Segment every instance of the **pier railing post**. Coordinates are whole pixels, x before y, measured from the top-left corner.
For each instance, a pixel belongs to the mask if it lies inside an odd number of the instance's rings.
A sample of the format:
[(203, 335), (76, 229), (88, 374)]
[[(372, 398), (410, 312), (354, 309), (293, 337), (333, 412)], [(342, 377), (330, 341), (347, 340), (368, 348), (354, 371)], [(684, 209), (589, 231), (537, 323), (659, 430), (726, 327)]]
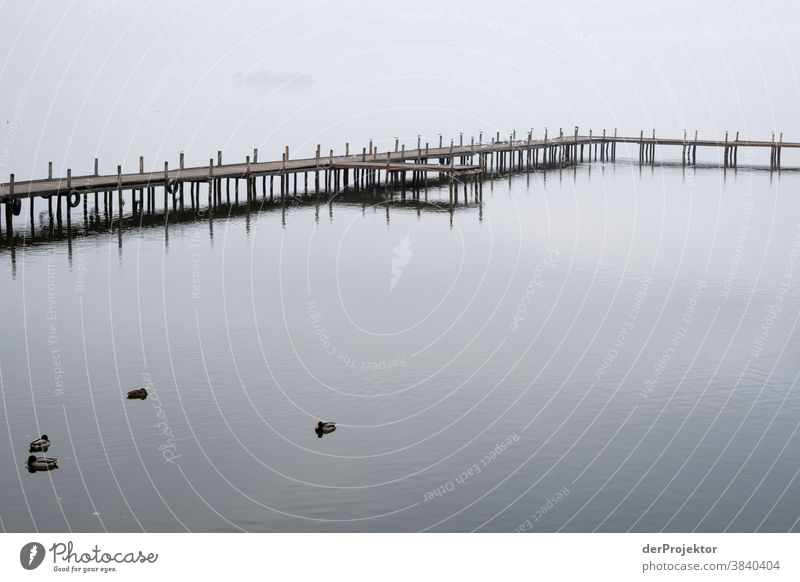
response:
[(652, 166), (654, 164), (655, 152), (656, 145), (655, 142), (656, 135), (655, 134), (655, 129), (653, 129), (652, 132), (652, 141), (650, 145), (649, 160)]
[(118, 200), (118, 229), (122, 230), (123, 214), (123, 200), (122, 179), (121, 177), (122, 173), (122, 166), (118, 164), (117, 169), (117, 178)]
[[(209, 158), (208, 177), (207, 179), (208, 183), (208, 188), (207, 201), (209, 215), (212, 211), (213, 207), (213, 185), (214, 179), (213, 162), (213, 158)], [(199, 203), (198, 208), (199, 210)]]
[(612, 151), (611, 153), (612, 155), (612, 162), (615, 163), (616, 161), (616, 156), (617, 134), (617, 128), (614, 128), (614, 141), (611, 147)]
[(723, 159), (723, 168), (727, 168), (729, 164), (729, 160), (728, 137), (728, 131), (725, 132), (724, 148), (723, 152), (724, 154)]
[(606, 149), (607, 145), (606, 134), (606, 130), (604, 127), (602, 135), (601, 156), (601, 162), (605, 162), (606, 160)]
[(573, 150), (571, 156), (571, 162), (573, 165), (577, 165), (578, 157), (578, 139), (579, 127), (575, 125), (574, 130), (574, 143), (572, 147)]
[(12, 247), (14, 242), (13, 233), (13, 214), (14, 186), (15, 176), (12, 172), (9, 177), (9, 197), (4, 204), (5, 208), (6, 234), (8, 247)]
[(243, 176), (245, 180), (246, 186), (246, 200), (248, 205), (249, 205), (253, 196), (251, 179), (250, 175), (251, 167), (251, 159), (248, 154), (246, 157), (246, 168)]
[(639, 165), (641, 166), (643, 162), (644, 158), (644, 149), (643, 134), (643, 130), (640, 130), (639, 149)]
[(684, 128), (683, 133), (683, 140), (681, 140), (681, 164), (682, 166), (686, 166), (686, 131)]
[(318, 195), (320, 190), (319, 170), (320, 166), (320, 152), (321, 148), (320, 144), (317, 144), (315, 154), (315, 194)]
[(164, 209), (165, 221), (167, 220), (169, 204), (168, 206), (168, 182), (169, 178), (168, 171), (168, 161), (164, 161), (164, 184), (163, 188), (164, 192)]
[[(184, 184), (182, 179), (179, 182), (179, 202), (181, 211), (183, 210), (184, 204)], [(184, 162), (184, 153), (182, 150), (179, 155), (179, 170), (178, 175), (182, 178), (182, 171), (185, 167)]]

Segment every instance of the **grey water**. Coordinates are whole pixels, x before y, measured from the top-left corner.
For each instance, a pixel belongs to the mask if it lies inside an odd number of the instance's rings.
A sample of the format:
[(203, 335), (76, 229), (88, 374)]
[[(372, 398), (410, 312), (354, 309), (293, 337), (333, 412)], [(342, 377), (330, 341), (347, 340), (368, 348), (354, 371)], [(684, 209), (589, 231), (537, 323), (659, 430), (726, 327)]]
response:
[[(32, 240), (26, 206), (15, 220), (17, 245), (0, 248), (0, 529), (4, 531), (797, 531), (800, 526), (797, 261), (800, 226), (800, 173), (763, 171), (769, 153), (739, 151), (739, 170), (723, 170), (715, 153), (698, 150), (699, 168), (681, 168), (680, 151), (658, 148), (655, 166), (638, 167), (621, 147), (617, 162), (519, 174), (484, 183), (482, 202), (470, 195), (451, 208), (446, 191), (432, 184), (421, 199), (340, 196), (332, 203), (257, 204), (255, 208), (139, 226), (133, 218), (113, 233), (103, 217), (76, 208), (69, 239), (36, 205)], [(358, 152), (372, 140), (381, 151), (404, 145), (490, 138), (589, 130), (708, 138), (799, 139), (796, 3), (677, 2), (511, 2), (494, 5), (470, 0), (394, 4), (328, 1), (147, 3), (82, 0), (68, 3), (4, 4), (0, 37), (0, 181), (44, 178), (50, 161), (56, 176), (89, 174), (97, 157), (101, 173), (161, 168), (184, 151), (187, 166), (203, 166), (221, 150), (224, 162), (242, 161), (258, 146), (259, 160), (313, 156), (315, 149)], [(31, 474), (24, 468), (29, 442), (47, 433), (59, 469)], [(313, 428), (318, 421), (336, 421), (337, 431), (319, 438)], [(783, 167), (800, 167), (800, 157), (786, 150)], [(145, 387), (146, 400), (127, 400), (127, 391)]]
[[(451, 209), (445, 188), (431, 187), (424, 203), (341, 202), (267, 209), (242, 216), (203, 218), (162, 228), (126, 228), (122, 234), (93, 234), (16, 248), (13, 270), (8, 249), (0, 255), (4, 294), (0, 361), (3, 431), (0, 453), (0, 518), (6, 531), (787, 531), (799, 528), (797, 347), (800, 307), (795, 268), (800, 246), (799, 174), (750, 169), (646, 167), (620, 162), (514, 175), (484, 184), (482, 204), (472, 198)], [(60, 468), (30, 475), (24, 467), (29, 442), (44, 432)], [(313, 428), (318, 420), (337, 421), (337, 431), (319, 438)], [(147, 400), (126, 400), (127, 390), (146, 386)]]

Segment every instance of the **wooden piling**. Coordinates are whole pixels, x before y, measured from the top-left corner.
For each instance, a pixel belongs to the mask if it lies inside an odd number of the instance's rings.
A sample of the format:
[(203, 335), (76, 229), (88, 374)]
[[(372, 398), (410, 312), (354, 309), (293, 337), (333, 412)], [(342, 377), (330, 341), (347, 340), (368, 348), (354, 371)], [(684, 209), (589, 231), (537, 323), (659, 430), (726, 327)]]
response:
[(5, 207), (6, 235), (8, 246), (13, 246), (14, 242), (13, 229), (13, 201), (15, 176), (12, 172), (9, 177), (9, 190), (10, 198), (7, 199), (4, 205)]
[(118, 164), (117, 169), (117, 177), (118, 199), (118, 227), (121, 231), (123, 220), (123, 197), (122, 180), (121, 176), (122, 172), (122, 166)]
[[(209, 214), (213, 211), (214, 207), (214, 194), (213, 190), (214, 178), (213, 162), (213, 158), (209, 158), (208, 179), (208, 185), (207, 202)], [(221, 152), (218, 152), (218, 157), (221, 157)], [(237, 188), (238, 186), (238, 179), (237, 181)], [(198, 208), (199, 210), (199, 203)]]

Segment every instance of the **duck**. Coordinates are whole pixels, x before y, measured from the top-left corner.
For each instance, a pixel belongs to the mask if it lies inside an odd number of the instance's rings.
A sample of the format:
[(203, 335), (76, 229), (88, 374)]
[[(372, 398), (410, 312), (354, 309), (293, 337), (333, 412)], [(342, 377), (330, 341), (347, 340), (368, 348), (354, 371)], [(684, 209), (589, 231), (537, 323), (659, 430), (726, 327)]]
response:
[(132, 390), (127, 393), (127, 399), (145, 399), (149, 393), (147, 391), (144, 387), (139, 389)]
[(321, 438), (323, 434), (328, 434), (336, 430), (336, 426), (335, 422), (327, 422), (319, 421), (315, 427), (315, 431), (318, 437)]
[(47, 471), (53, 469), (58, 468), (57, 459), (44, 457), (38, 457), (31, 455), (28, 459), (26, 464), (29, 470), (34, 471)]
[(49, 439), (47, 435), (42, 435), (41, 438), (35, 440), (30, 443), (29, 453), (40, 452), (47, 452), (50, 445)]

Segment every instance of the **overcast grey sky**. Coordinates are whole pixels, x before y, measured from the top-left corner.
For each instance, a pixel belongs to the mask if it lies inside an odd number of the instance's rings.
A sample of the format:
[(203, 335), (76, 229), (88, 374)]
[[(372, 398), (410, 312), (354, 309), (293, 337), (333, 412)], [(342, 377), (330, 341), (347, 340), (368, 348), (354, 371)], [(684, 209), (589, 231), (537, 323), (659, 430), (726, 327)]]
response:
[[(190, 162), (202, 163), (223, 147), (227, 160), (240, 158), (257, 146), (265, 157), (276, 158), (285, 143), (298, 155), (311, 153), (316, 143), (339, 150), (348, 139), (358, 150), (371, 136), (386, 148), (394, 135), (415, 143), (418, 133), (433, 142), (440, 131), (447, 138), (533, 128), (617, 128), (629, 134), (654, 127), (661, 134), (680, 135), (684, 127), (717, 137), (738, 129), (748, 136), (767, 139), (772, 130), (785, 131), (787, 139), (800, 140), (798, 77), (792, 58), (798, 54), (798, 3), (790, 1), (560, 2), (361, 2), (138, 2), (96, 0), (92, 1), (3, 2), (0, 23), (0, 104), (4, 127), (0, 173), (42, 177), (48, 160), (79, 173), (90, 169), (92, 156), (100, 156), (103, 170), (113, 171), (118, 162), (133, 170), (138, 155), (145, 155), (148, 167), (158, 167), (184, 149)], [(236, 76), (267, 70), (273, 75), (310, 77), (314, 83), (239, 83)]]

